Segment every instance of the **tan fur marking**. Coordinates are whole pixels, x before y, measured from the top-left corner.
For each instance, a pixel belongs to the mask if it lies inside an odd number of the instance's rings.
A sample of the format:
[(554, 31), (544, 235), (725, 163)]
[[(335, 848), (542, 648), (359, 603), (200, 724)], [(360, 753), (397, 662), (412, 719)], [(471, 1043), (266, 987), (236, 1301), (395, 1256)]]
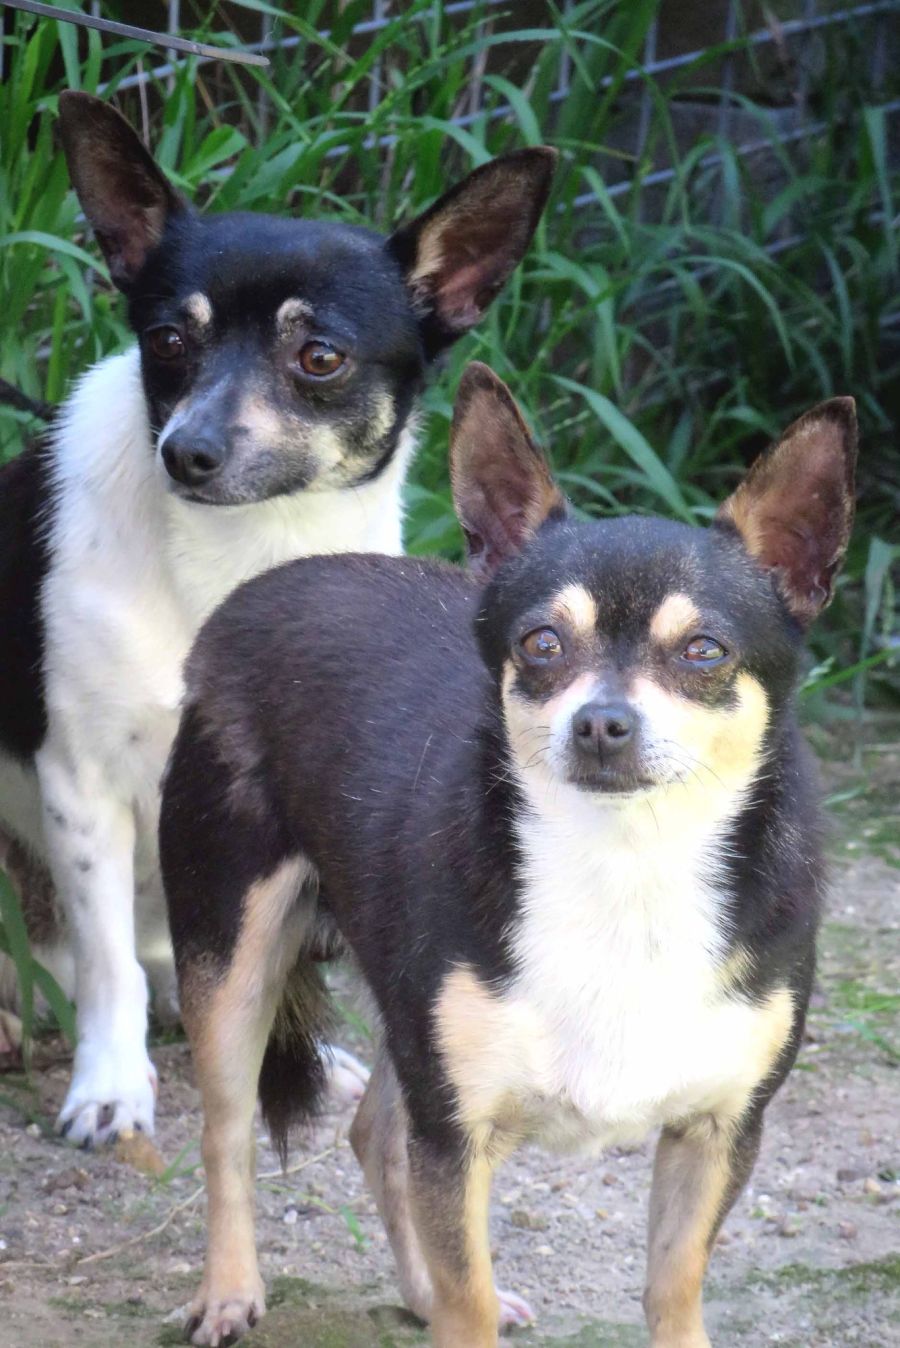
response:
[(709, 1348), (702, 1315), (702, 1284), (709, 1256), (709, 1245), (725, 1200), (730, 1177), (730, 1133), (716, 1127), (710, 1120), (704, 1120), (680, 1136), (664, 1133), (659, 1142), (655, 1158), (649, 1220), (650, 1227), (647, 1285), (644, 1302), (653, 1348)]
[(688, 595), (680, 592), (676, 592), (667, 596), (653, 615), (649, 627), (650, 637), (659, 644), (666, 645), (674, 642), (681, 636), (696, 635), (701, 618), (698, 610)]
[(443, 265), (445, 254), (442, 244), (443, 226), (440, 222), (425, 227), (420, 236), (417, 245), (416, 265), (409, 275), (409, 281), (412, 285), (421, 284), (434, 274), (439, 272)]
[(596, 604), (593, 597), (585, 587), (575, 582), (564, 588), (554, 599), (550, 606), (550, 614), (553, 619), (569, 623), (579, 636), (590, 637), (595, 633), (598, 614)]
[(254, 1232), (254, 1147), (252, 1129), (259, 1072), (284, 978), (295, 960), (302, 935), (302, 920), (291, 921), (301, 885), (310, 878), (310, 867), (300, 859), (284, 862), (270, 877), (253, 885), (245, 895), (241, 931), (229, 966), (223, 975), (208, 964), (198, 964), (183, 980), (183, 1012), (202, 1098), (204, 1117), (202, 1152), (208, 1192), (208, 1248), (203, 1283), (193, 1306), (194, 1312), (215, 1314), (215, 1307), (223, 1304), (264, 1309), (263, 1290), (257, 1267)]
[[(682, 1134), (664, 1130), (657, 1149), (650, 1206), (647, 1286), (644, 1301), (653, 1348), (710, 1348), (702, 1317), (702, 1286), (713, 1238), (741, 1182), (729, 1192), (733, 1178), (732, 1143), (756, 1087), (770, 1074), (789, 1037), (794, 1019), (793, 997), (787, 988), (775, 989), (759, 1009), (754, 1058), (746, 1064), (745, 1085), (739, 1096), (722, 1101), (716, 1111), (718, 1121), (708, 1117), (690, 1125)], [(728, 964), (747, 958), (746, 952), (738, 951)]]
[(213, 309), (209, 299), (204, 293), (197, 291), (188, 296), (184, 302), (184, 310), (187, 316), (189, 324), (198, 335), (202, 335), (205, 330), (211, 325), (213, 317)]
[[(532, 1050), (539, 1037), (535, 1014), (520, 1000), (491, 992), (469, 967), (459, 966), (448, 975), (437, 1004), (436, 1015), (439, 1043), (446, 1069), (458, 1095), (458, 1119), (469, 1132), (476, 1147), (506, 1150), (512, 1145), (517, 1129), (516, 1084), (527, 1085), (533, 1074)], [(498, 1128), (503, 1136), (495, 1135)]]
[(502, 703), (508, 738), (517, 763), (521, 769), (541, 770), (548, 780), (554, 780), (554, 769), (550, 762), (550, 729), (562, 723), (591, 698), (597, 684), (597, 676), (592, 673), (580, 674), (551, 698), (537, 706), (528, 699), (517, 696), (514, 687), (516, 676), (515, 666), (509, 660), (504, 671), (502, 682)]
[(675, 757), (683, 750), (687, 762), (697, 775), (693, 780), (688, 773), (685, 785), (692, 790), (691, 781), (705, 792), (717, 782), (731, 792), (748, 785), (758, 770), (760, 753), (769, 715), (768, 701), (763, 687), (750, 673), (741, 673), (736, 682), (737, 706), (733, 708), (713, 709), (674, 694), (644, 676), (637, 677), (632, 687), (631, 696), (636, 705), (649, 717), (651, 735), (663, 733)]
[[(442, 1193), (440, 1181), (436, 1186), (426, 1185), (418, 1194), (413, 1190), (413, 1210), (434, 1287), (434, 1302), (431, 1323), (433, 1348), (496, 1348), (499, 1342), (499, 1303), (493, 1280), (488, 1225), (489, 1194), (492, 1169), (486, 1156), (476, 1153), (471, 1157), (463, 1182), (461, 1212), (458, 1203), (459, 1193)], [(447, 1248), (462, 1246), (464, 1267), (456, 1267), (454, 1259), (447, 1259)]]
[(717, 970), (717, 981), (721, 990), (727, 992), (748, 978), (752, 974), (754, 967), (753, 956), (743, 947), (737, 947)]
[(275, 320), (277, 333), (280, 338), (285, 339), (291, 336), (297, 327), (304, 323), (310, 323), (313, 317), (313, 309), (307, 302), (297, 297), (291, 297), (284, 301), (276, 312)]

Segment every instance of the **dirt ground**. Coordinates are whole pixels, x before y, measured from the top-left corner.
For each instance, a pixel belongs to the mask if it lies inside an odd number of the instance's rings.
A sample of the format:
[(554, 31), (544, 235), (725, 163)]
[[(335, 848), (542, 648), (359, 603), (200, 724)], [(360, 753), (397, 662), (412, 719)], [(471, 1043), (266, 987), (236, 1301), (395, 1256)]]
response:
[[(759, 1165), (719, 1239), (707, 1285), (708, 1324), (717, 1348), (778, 1344), (785, 1348), (881, 1348), (900, 1344), (900, 852), (898, 821), (900, 759), (889, 743), (872, 744), (856, 767), (831, 761), (827, 774), (835, 821), (833, 895), (822, 939), (819, 979), (800, 1065), (770, 1109)], [(204, 1214), (198, 1158), (199, 1116), (186, 1045), (177, 1041), (154, 1049), (161, 1080), (158, 1145), (168, 1169), (152, 1179), (116, 1155), (76, 1153), (47, 1134), (69, 1069), (61, 1056), (37, 1070), (31, 1092), (17, 1076), (0, 1077), (0, 1344), (3, 1348), (154, 1347), (181, 1342), (182, 1310), (198, 1279), (204, 1244)], [(536, 1327), (513, 1335), (519, 1344), (580, 1348), (631, 1348), (645, 1343), (640, 1307), (650, 1144), (632, 1152), (613, 1151), (597, 1162), (525, 1152), (500, 1171), (495, 1187), (493, 1234), (498, 1282), (527, 1297), (538, 1314)], [(270, 1147), (261, 1139), (258, 1236), (271, 1311), (246, 1342), (247, 1348), (393, 1348), (427, 1342), (422, 1330), (402, 1313), (386, 1242), (346, 1140), (350, 1114), (328, 1116), (295, 1148), (288, 1175), (281, 1175)], [(366, 1052), (358, 1018), (351, 1016), (342, 1039)]]

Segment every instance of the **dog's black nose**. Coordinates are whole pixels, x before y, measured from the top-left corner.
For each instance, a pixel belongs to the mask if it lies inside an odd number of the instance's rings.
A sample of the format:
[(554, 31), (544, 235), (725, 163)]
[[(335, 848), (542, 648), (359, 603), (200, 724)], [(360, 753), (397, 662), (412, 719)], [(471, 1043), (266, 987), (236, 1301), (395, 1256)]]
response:
[(165, 440), (162, 449), (162, 457), (167, 471), (174, 480), (186, 486), (195, 487), (207, 482), (221, 470), (225, 457), (224, 447), (217, 441), (201, 435), (181, 434), (177, 430)]
[(622, 704), (607, 704), (591, 703), (582, 707), (573, 719), (573, 735), (577, 749), (589, 756), (607, 758), (620, 752), (632, 741), (635, 729), (635, 717), (628, 707)]

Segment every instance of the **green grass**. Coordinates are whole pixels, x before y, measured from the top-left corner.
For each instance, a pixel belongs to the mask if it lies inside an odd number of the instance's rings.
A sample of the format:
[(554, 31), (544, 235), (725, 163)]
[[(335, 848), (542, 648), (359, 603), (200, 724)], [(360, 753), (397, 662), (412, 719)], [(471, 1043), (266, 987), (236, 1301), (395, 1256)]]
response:
[[(461, 540), (449, 500), (446, 451), (453, 391), (466, 360), (484, 359), (511, 383), (579, 510), (589, 516), (652, 511), (705, 522), (753, 453), (806, 407), (837, 392), (857, 396), (862, 430), (859, 522), (835, 602), (813, 636), (815, 669), (803, 692), (805, 712), (815, 719), (900, 707), (896, 670), (900, 448), (894, 427), (900, 396), (900, 265), (894, 220), (900, 207), (900, 175), (879, 105), (900, 96), (900, 70), (889, 65), (880, 91), (868, 84), (874, 28), (862, 21), (823, 31), (804, 48), (810, 113), (823, 128), (807, 140), (778, 146), (773, 106), (791, 106), (795, 76), (778, 72), (762, 49), (749, 50), (733, 104), (754, 139), (772, 142), (772, 171), (766, 177), (714, 130), (678, 149), (681, 104), (716, 100), (724, 45), (660, 81), (627, 83), (660, 0), (584, 0), (566, 15), (550, 2), (538, 27), (516, 28), (516, 5), (492, 11), (488, 36), (435, 0), (414, 0), (378, 34), (352, 38), (352, 25), (371, 16), (369, 0), (292, 6), (237, 0), (213, 6), (201, 37), (265, 11), (280, 34), (304, 40), (262, 72), (190, 61), (150, 91), (145, 110), (132, 90), (119, 103), (138, 125), (144, 118), (157, 156), (180, 188), (205, 210), (243, 208), (390, 224), (423, 209), (452, 180), (494, 153), (547, 139), (562, 151), (553, 201), (530, 254), (485, 323), (458, 345), (428, 392), (421, 449), (408, 490), (408, 544), (413, 551), (459, 557)], [(54, 135), (57, 95), (66, 84), (114, 95), (122, 79), (160, 58), (139, 45), (16, 14), (6, 49), (0, 108), (0, 287), (4, 302), (0, 373), (35, 398), (57, 402), (89, 363), (129, 342), (122, 305), (85, 230)], [(631, 98), (648, 89), (652, 114), (638, 154), (614, 148)], [(24, 413), (0, 407), (0, 461), (17, 453), (37, 425)], [(572, 89), (562, 102), (553, 100), (562, 52), (572, 61)], [(645, 191), (647, 174), (671, 163), (672, 182)], [(369, 74), (381, 61), (381, 98), (369, 108)], [(608, 183), (625, 174), (633, 186), (611, 196)], [(450, 119), (479, 108), (463, 128)]]

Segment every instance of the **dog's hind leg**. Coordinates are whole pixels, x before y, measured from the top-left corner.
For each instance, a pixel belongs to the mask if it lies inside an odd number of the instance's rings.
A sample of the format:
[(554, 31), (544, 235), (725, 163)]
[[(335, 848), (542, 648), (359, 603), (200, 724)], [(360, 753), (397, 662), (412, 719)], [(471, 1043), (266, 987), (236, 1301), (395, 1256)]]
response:
[(221, 1344), (247, 1331), (265, 1311), (264, 1292), (257, 1264), (254, 1233), (254, 1155), (253, 1120), (261, 1069), (280, 1000), (303, 935), (302, 913), (297, 902), (305, 871), (304, 863), (292, 858), (246, 890), (239, 934), (226, 966), (204, 957), (179, 960), (181, 1003), (203, 1106), (202, 1152), (208, 1195), (208, 1249), (202, 1286), (191, 1307), (187, 1331), (193, 1344)]
[(371, 1191), (390, 1242), (396, 1265), (401, 1294), (407, 1307), (422, 1320), (431, 1320), (433, 1307), (433, 1286), (414, 1225), (409, 1196), (409, 1163), (407, 1147), (408, 1127), (405, 1107), (394, 1069), (385, 1048), (380, 1046), (367, 1089), (351, 1125), (350, 1141)]
[(264, 1312), (264, 1295), (256, 1258), (253, 1209), (254, 1167), (253, 1119), (258, 1089), (268, 1107), (268, 1121), (278, 1139), (299, 1104), (310, 1108), (323, 1076), (315, 1042), (321, 1005), (317, 976), (297, 955), (315, 928), (316, 894), (312, 869), (282, 832), (278, 818), (252, 777), (243, 776), (222, 749), (219, 736), (190, 709), (183, 719), (167, 772), (160, 823), (160, 859), (165, 884), (183, 1020), (189, 1037), (204, 1114), (202, 1149), (208, 1193), (208, 1250), (201, 1288), (191, 1307), (189, 1330), (194, 1344), (224, 1344), (247, 1330)]

